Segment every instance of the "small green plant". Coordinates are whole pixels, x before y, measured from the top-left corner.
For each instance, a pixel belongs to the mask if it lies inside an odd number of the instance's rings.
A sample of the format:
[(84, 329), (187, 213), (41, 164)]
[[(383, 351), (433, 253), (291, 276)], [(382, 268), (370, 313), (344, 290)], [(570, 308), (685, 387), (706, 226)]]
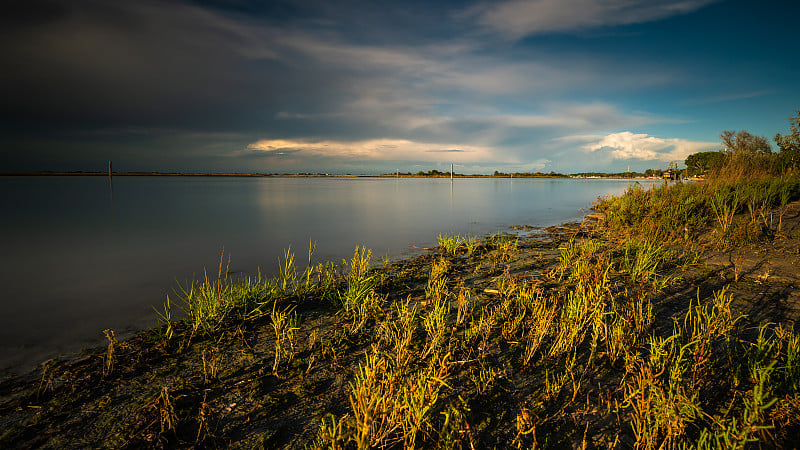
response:
[(467, 236), (464, 240), (464, 245), (466, 249), (467, 256), (472, 256), (478, 248), (480, 244), (480, 240), (476, 237), (472, 236)]
[(461, 248), (464, 243), (465, 243), (465, 239), (458, 235), (448, 236), (439, 234), (441, 235), (437, 235), (437, 242), (443, 253), (451, 255), (456, 255)]
[(633, 282), (651, 282), (657, 280), (657, 269), (660, 263), (670, 259), (670, 254), (661, 246), (649, 240), (630, 240), (623, 246), (623, 257), (622, 261), (623, 269)]
[(444, 296), (433, 297), (431, 308), (423, 317), (422, 323), (428, 337), (425, 349), (422, 354), (423, 358), (428, 356), (432, 352), (438, 351), (444, 340), (448, 331), (449, 303)]
[(163, 313), (159, 311), (154, 307), (153, 308), (157, 315), (160, 323), (158, 327), (158, 333), (164, 343), (169, 342), (172, 338), (174, 334), (174, 330), (171, 311), (172, 309), (169, 296), (166, 296)]
[(178, 424), (178, 420), (168, 388), (166, 386), (161, 389), (155, 403), (158, 410), (161, 433), (163, 434), (167, 432), (174, 432)]
[(337, 292), (338, 301), (344, 312), (349, 313), (358, 309), (359, 305), (363, 303), (373, 293), (378, 280), (375, 274), (371, 273), (370, 266), (371, 254), (371, 250), (356, 247), (354, 254), (350, 261), (343, 261), (344, 265), (348, 266), (349, 270), (345, 276), (345, 289)]
[(293, 359), (295, 351), (295, 331), (299, 329), (298, 325), (299, 321), (293, 306), (282, 311), (277, 309), (277, 302), (275, 302), (270, 316), (273, 329), (275, 333), (273, 374), (277, 374), (279, 366), (282, 362), (287, 362)]
[(491, 257), (495, 263), (502, 262), (506, 262), (511, 260), (518, 250), (518, 239), (516, 236), (505, 234), (498, 234), (496, 235), (492, 235), (484, 239), (484, 245), (487, 250), (492, 251)]
[(474, 306), (471, 297), (470, 290), (466, 288), (462, 285), (459, 286), (456, 298), (457, 313), (456, 318), (456, 324), (460, 325), (464, 323), (466, 317), (471, 316)]
[(216, 380), (218, 378), (219, 368), (219, 362), (217, 350), (213, 348), (209, 350), (203, 349), (201, 355), (203, 370), (204, 383), (207, 384), (212, 380)]

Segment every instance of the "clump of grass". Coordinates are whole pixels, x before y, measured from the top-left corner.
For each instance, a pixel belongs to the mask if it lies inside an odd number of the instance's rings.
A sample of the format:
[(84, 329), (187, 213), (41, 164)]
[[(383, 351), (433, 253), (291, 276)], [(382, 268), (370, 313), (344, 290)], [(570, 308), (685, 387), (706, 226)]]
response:
[(349, 269), (345, 276), (344, 289), (336, 292), (336, 296), (342, 312), (353, 319), (352, 328), (349, 330), (353, 333), (360, 331), (367, 322), (380, 310), (383, 299), (374, 291), (380, 281), (379, 275), (370, 268), (371, 250), (356, 247), (354, 254), (350, 261), (343, 262)]
[(464, 239), (464, 245), (466, 250), (467, 256), (472, 256), (477, 250), (480, 244), (480, 240), (476, 237), (467, 235)]
[(161, 340), (165, 343), (170, 341), (174, 335), (174, 329), (172, 315), (172, 308), (169, 296), (166, 296), (166, 300), (163, 307), (163, 313), (159, 311), (154, 307), (153, 308), (157, 315), (160, 323), (157, 329)]
[[(623, 244), (622, 266), (622, 270), (627, 273), (631, 281), (638, 283), (653, 283), (656, 287), (663, 283), (658, 283), (658, 271), (659, 265), (668, 262), (672, 259), (672, 254), (661, 245), (654, 242), (648, 239), (632, 239)], [(668, 280), (661, 280), (668, 283)]]
[[(746, 443), (754, 441), (773, 425), (768, 420), (770, 410), (781, 394), (796, 392), (792, 384), (795, 369), (788, 363), (790, 348), (798, 346), (793, 332), (766, 324), (759, 327), (756, 341), (750, 344), (738, 337), (742, 331), (737, 325), (745, 316), (734, 316), (731, 310), (732, 297), (724, 289), (714, 293), (709, 303), (692, 305), (682, 321), (676, 321), (672, 334), (667, 338), (651, 336), (646, 356), (630, 365), (626, 377), (624, 407), (631, 413), (631, 425), (638, 448), (676, 447), (691, 444), (699, 448), (742, 448)], [(723, 411), (717, 410), (721, 394), (728, 403)], [(745, 368), (745, 378), (738, 375)]]
[(293, 307), (289, 307), (284, 310), (277, 310), (277, 302), (274, 302), (271, 314), (271, 322), (275, 335), (273, 374), (277, 374), (279, 366), (283, 362), (288, 362), (293, 359), (295, 351), (295, 331), (299, 329), (298, 325), (299, 320)]
[(445, 254), (456, 255), (465, 243), (465, 239), (458, 235), (449, 236), (440, 234), (436, 237), (438, 245)]
[[(295, 269), (294, 256), (290, 249), (285, 250), (283, 260), (279, 260), (279, 274), (272, 278), (263, 278), (260, 273), (254, 277), (248, 276), (235, 279), (228, 278), (230, 259), (223, 270), (224, 252), (220, 257), (217, 280), (210, 280), (207, 274), (204, 270), (204, 280), (199, 283), (192, 282), (185, 286), (178, 285), (180, 304), (194, 333), (210, 334), (218, 331), (223, 323), (229, 318), (250, 319), (268, 314), (269, 308), (276, 300), (293, 296), (303, 297), (314, 288), (312, 277), (314, 269), (310, 262), (313, 251), (313, 244), (309, 245), (309, 264), (301, 274)], [(171, 319), (171, 313), (166, 313), (161, 320)], [(171, 307), (165, 305), (165, 312), (169, 312)]]
[(518, 244), (519, 240), (518, 237), (504, 234), (500, 234), (496, 235), (492, 235), (484, 240), (484, 244), (488, 250), (495, 250), (495, 257), (496, 261), (501, 262), (509, 261), (518, 250)]
[(345, 288), (336, 293), (338, 302), (344, 312), (349, 313), (357, 310), (373, 292), (378, 280), (376, 275), (370, 271), (371, 250), (356, 247), (353, 257), (349, 261), (343, 261), (343, 265), (349, 269), (345, 276)]
[(320, 428), (318, 443), (327, 444), (332, 447), (345, 446), (350, 442), (360, 449), (401, 445), (405, 448), (416, 448), (421, 434), (435, 433), (432, 415), (449, 369), (449, 354), (436, 353), (420, 370), (406, 373), (393, 364), (390, 356), (374, 347), (367, 355), (364, 363), (360, 364), (354, 380), (351, 384), (350, 405), (352, 414), (338, 420), (334, 416), (324, 420)]
[(425, 295), (427, 300), (432, 301), (437, 301), (443, 297), (447, 297), (447, 278), (446, 276), (449, 265), (448, 261), (443, 258), (438, 258), (432, 265), (428, 280), (425, 289)]

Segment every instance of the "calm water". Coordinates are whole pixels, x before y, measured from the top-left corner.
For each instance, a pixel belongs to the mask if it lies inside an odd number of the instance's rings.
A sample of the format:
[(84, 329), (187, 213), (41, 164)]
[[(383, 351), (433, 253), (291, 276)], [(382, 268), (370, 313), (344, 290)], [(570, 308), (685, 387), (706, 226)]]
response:
[(274, 273), (283, 250), (291, 245), (302, 265), (309, 241), (317, 241), (315, 260), (340, 260), (351, 255), (356, 244), (371, 247), (376, 257), (400, 258), (416, 252), (411, 246), (433, 246), (437, 233), (483, 234), (508, 231), (511, 225), (547, 226), (582, 218), (583, 212), (598, 196), (621, 193), (630, 182), (620, 180), (508, 179), (456, 179), (452, 187), (449, 179), (310, 178), (118, 177), (113, 180), (113, 200), (107, 177), (0, 177), (0, 189), (5, 200), (0, 207), (1, 271), (0, 368), (26, 369), (45, 359), (103, 343), (102, 329), (113, 328), (119, 334), (157, 324), (152, 306), (160, 307), (179, 281), (201, 276), (205, 267), (215, 275), (221, 250), (231, 257), (231, 271)]

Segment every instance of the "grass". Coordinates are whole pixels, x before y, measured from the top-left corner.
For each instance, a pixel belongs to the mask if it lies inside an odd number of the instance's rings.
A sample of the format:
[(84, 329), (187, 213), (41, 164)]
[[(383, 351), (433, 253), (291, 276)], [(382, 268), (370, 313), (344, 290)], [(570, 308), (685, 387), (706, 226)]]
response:
[(270, 314), (271, 324), (275, 333), (275, 354), (273, 368), (273, 374), (277, 374), (279, 366), (283, 361), (288, 362), (293, 359), (295, 352), (295, 333), (298, 329), (299, 319), (293, 307), (288, 307), (283, 310), (277, 310), (277, 300), (273, 304), (272, 314)]
[[(746, 281), (722, 277), (699, 264), (696, 253), (770, 241), (780, 235), (787, 203), (800, 195), (796, 178), (730, 178), (644, 190), (633, 186), (621, 197), (604, 199), (597, 206), (606, 219), (592, 231), (577, 229), (535, 249), (512, 234), (485, 237), (437, 236), (439, 249), (411, 261), (374, 267), (371, 250), (359, 247), (342, 263), (311, 264), (312, 243), (305, 268), (298, 271), (292, 250), (285, 251), (275, 277), (231, 276), (223, 252), (216, 275), (181, 287), (178, 300), (157, 311), (162, 323), (148, 348), (164, 361), (191, 354), (192, 364), (163, 363), (157, 371), (139, 366), (133, 353), (110, 334), (105, 356), (94, 366), (100, 381), (122, 387), (137, 369), (147, 373), (135, 382), (156, 388), (137, 409), (138, 422), (116, 434), (134, 437), (127, 445), (226, 445), (231, 436), (259, 435), (261, 441), (242, 444), (323, 448), (454, 448), (525, 447), (744, 448), (750, 445), (789, 446), (800, 423), (800, 336), (790, 322), (760, 321), (748, 316), (738, 297)], [(71, 369), (48, 365), (37, 383), (37, 402), (45, 403), (68, 389)], [(81, 411), (122, 411), (110, 402)], [(185, 319), (174, 323), (173, 304), (185, 310)], [(756, 288), (768, 293), (771, 281), (766, 276)], [(680, 275), (698, 286), (679, 285)]]
[[(602, 199), (594, 208), (605, 214), (604, 225), (617, 232), (629, 236), (642, 236), (658, 242), (690, 242), (696, 240), (701, 230), (713, 223), (717, 228), (715, 239), (717, 246), (728, 248), (743, 238), (748, 242), (754, 242), (761, 238), (762, 227), (753, 225), (774, 226), (778, 232), (785, 212), (784, 206), (789, 202), (800, 198), (800, 178), (793, 176), (767, 177), (736, 177), (732, 176), (709, 179), (702, 183), (686, 183), (674, 185), (663, 185), (646, 191), (638, 185), (631, 186), (623, 196)], [(737, 236), (734, 221), (735, 215), (750, 211), (750, 227), (741, 229)], [(776, 213), (778, 224), (774, 223)]]

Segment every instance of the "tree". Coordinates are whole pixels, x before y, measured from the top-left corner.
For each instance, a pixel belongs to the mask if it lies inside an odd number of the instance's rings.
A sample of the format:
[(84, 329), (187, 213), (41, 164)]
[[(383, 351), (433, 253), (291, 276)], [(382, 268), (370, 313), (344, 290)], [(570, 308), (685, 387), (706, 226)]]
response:
[(697, 168), (701, 173), (711, 169), (718, 168), (724, 164), (725, 158), (725, 153), (718, 151), (709, 151), (705, 152), (702, 152), (691, 154), (685, 159), (685, 163), (688, 169)]
[(724, 130), (720, 135), (721, 142), (723, 147), (723, 152), (736, 155), (757, 154), (771, 154), (772, 150), (768, 140), (764, 137), (754, 135), (744, 130), (737, 132), (729, 130)]
[(782, 152), (794, 151), (796, 152), (800, 151), (800, 110), (796, 110), (797, 114), (797, 117), (789, 117), (790, 122), (791, 134), (787, 135), (776, 134), (774, 140)]

